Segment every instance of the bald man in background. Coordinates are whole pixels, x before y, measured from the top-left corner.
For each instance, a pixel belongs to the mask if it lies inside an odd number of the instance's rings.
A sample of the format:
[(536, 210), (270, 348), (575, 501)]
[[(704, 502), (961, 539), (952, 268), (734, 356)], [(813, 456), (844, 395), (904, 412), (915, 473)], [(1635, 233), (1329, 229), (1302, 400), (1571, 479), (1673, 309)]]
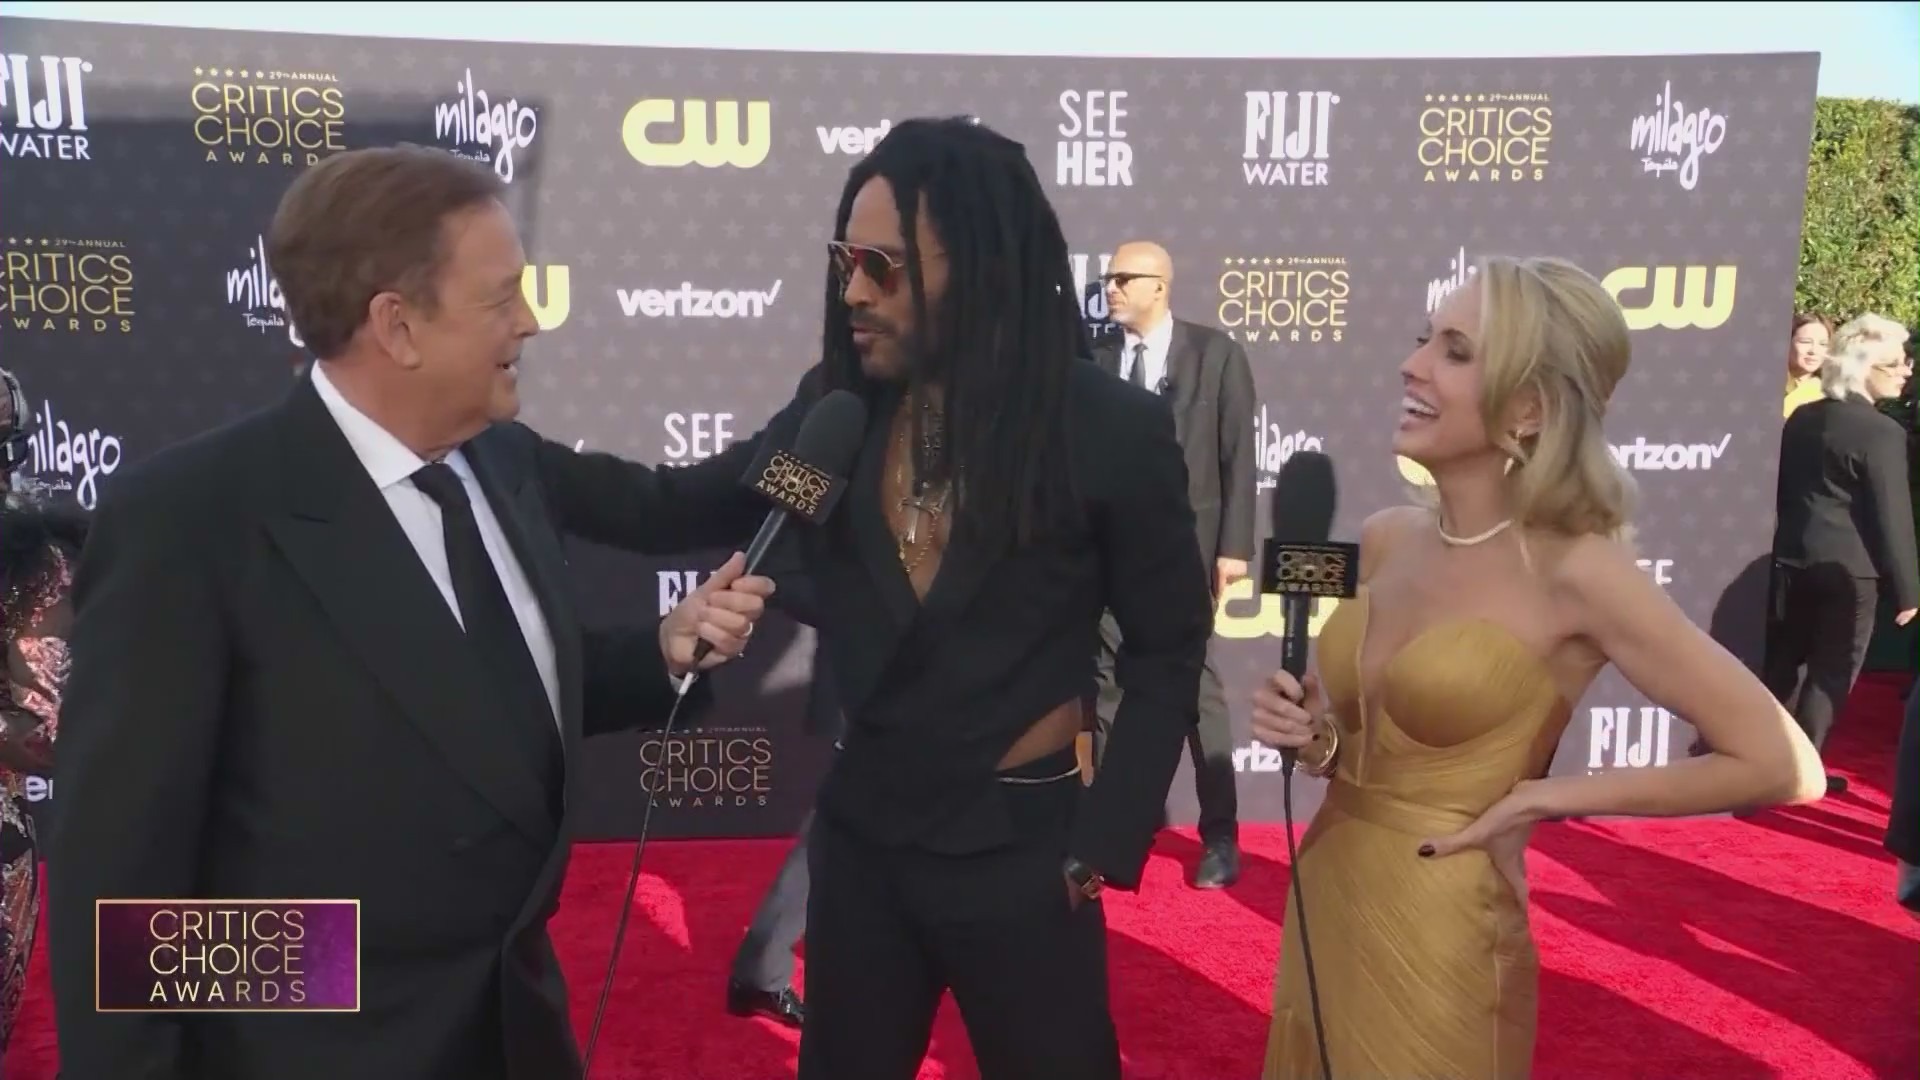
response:
[[(1184, 450), (1201, 554), (1215, 567), (1214, 599), (1230, 584), (1248, 576), (1255, 545), (1257, 467), (1252, 428), (1258, 403), (1246, 351), (1220, 330), (1173, 317), (1170, 302), (1174, 273), (1171, 257), (1160, 244), (1134, 240), (1117, 249), (1102, 282), (1112, 322), (1122, 331), (1095, 344), (1095, 359), (1111, 374), (1162, 394), (1170, 405)], [(1238, 879), (1237, 808), (1231, 720), (1214, 657), (1210, 654), (1201, 677), (1198, 726), (1188, 738), (1199, 806), (1199, 831), (1205, 850), (1191, 883), (1198, 888), (1224, 888)], [(1102, 623), (1094, 755), (1100, 757), (1123, 691), (1115, 682), (1114, 661), (1119, 642), (1118, 626), (1109, 615)]]

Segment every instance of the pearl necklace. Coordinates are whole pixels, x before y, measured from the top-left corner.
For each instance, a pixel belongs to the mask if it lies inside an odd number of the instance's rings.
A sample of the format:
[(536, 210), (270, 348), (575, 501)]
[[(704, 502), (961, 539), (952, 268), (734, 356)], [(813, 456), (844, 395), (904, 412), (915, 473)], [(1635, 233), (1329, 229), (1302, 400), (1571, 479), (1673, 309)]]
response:
[(1447, 532), (1436, 515), (1436, 528), (1443, 541), (1452, 546), (1462, 547), (1480, 544), (1496, 536), (1512, 525), (1512, 519), (1507, 519), (1474, 536), (1464, 538), (1456, 537)]

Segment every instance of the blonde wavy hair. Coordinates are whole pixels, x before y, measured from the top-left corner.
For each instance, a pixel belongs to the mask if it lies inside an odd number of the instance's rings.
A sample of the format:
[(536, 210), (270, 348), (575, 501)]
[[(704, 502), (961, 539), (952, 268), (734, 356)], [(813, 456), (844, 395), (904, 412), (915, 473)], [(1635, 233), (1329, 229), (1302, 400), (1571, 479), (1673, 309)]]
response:
[[(1490, 441), (1508, 456), (1509, 501), (1516, 526), (1570, 536), (1597, 534), (1631, 544), (1636, 485), (1614, 458), (1602, 425), (1610, 397), (1628, 371), (1631, 355), (1628, 325), (1617, 302), (1595, 277), (1563, 258), (1482, 256), (1472, 282), (1480, 289), (1480, 321), (1477, 345), (1484, 374), (1480, 407)], [(1539, 429), (1525, 434), (1504, 429), (1502, 423), (1514, 403), (1530, 395), (1540, 404)], [(1426, 489), (1427, 502), (1437, 499), (1437, 491)]]

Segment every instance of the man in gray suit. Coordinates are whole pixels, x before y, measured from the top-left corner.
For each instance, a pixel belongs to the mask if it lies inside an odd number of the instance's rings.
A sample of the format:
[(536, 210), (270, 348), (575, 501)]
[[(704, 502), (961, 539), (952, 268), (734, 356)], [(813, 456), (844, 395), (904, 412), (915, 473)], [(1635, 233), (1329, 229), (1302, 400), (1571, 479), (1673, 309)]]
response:
[[(1187, 464), (1190, 500), (1197, 519), (1197, 542), (1214, 569), (1214, 597), (1248, 574), (1255, 547), (1257, 469), (1252, 428), (1258, 400), (1245, 350), (1220, 330), (1173, 317), (1170, 302), (1174, 271), (1169, 253), (1157, 243), (1136, 240), (1118, 247), (1102, 280), (1111, 319), (1122, 331), (1095, 345), (1095, 359), (1112, 374), (1157, 392), (1169, 401)], [(1189, 741), (1200, 811), (1199, 830), (1205, 851), (1192, 881), (1197, 888), (1217, 888), (1232, 884), (1238, 878), (1237, 811), (1231, 721), (1216, 663), (1210, 655), (1202, 674), (1198, 724)], [(1120, 631), (1110, 615), (1102, 621), (1094, 757), (1100, 756), (1122, 693), (1113, 675)]]

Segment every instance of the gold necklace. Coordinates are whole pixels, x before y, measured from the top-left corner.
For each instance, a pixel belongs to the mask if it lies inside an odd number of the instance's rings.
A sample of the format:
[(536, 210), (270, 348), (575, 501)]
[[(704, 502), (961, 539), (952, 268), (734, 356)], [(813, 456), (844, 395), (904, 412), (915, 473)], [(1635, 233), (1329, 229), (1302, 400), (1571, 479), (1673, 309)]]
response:
[[(896, 537), (897, 556), (909, 576), (933, 549), (938, 533), (938, 520), (944, 512), (951, 489), (951, 484), (940, 484), (937, 496), (929, 498), (914, 490), (916, 484), (908, 480), (907, 470), (911, 425), (902, 425), (897, 440), (901, 448), (896, 461), (895, 480), (901, 490), (912, 492), (897, 500), (898, 507), (912, 515), (905, 534)], [(922, 517), (929, 519), (928, 535), (923, 538), (919, 535)], [(923, 435), (923, 440), (931, 447), (936, 437)]]

